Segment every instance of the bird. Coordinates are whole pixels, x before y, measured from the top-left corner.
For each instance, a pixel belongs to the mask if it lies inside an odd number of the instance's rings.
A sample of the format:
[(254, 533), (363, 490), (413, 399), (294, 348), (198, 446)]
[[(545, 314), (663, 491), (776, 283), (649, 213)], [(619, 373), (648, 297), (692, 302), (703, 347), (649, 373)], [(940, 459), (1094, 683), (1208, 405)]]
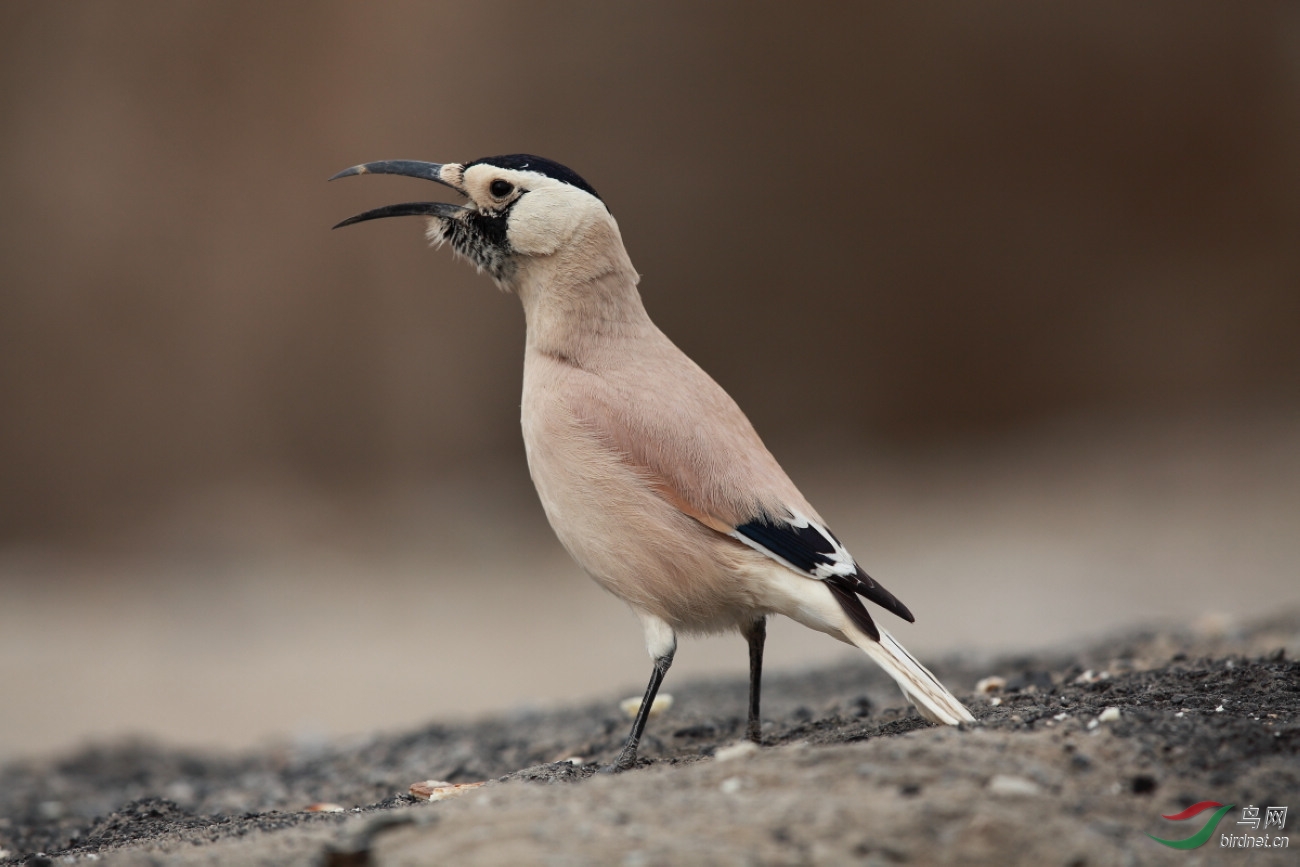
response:
[(521, 423), (529, 471), (546, 516), (561, 544), (595, 582), (627, 604), (639, 619), (654, 668), (628, 737), (609, 771), (634, 768), (650, 709), (677, 650), (677, 636), (739, 631), (750, 649), (747, 739), (761, 744), (761, 681), (767, 617), (778, 614), (861, 649), (889, 674), (924, 718), (948, 726), (975, 722), (968, 709), (867, 612), (864, 599), (911, 623), (916, 619), (906, 606), (865, 572), (781, 468), (735, 401), (651, 321), (638, 290), (639, 280), (611, 211), (596, 189), (569, 167), (533, 154), (509, 154), (460, 163), (389, 159), (352, 166), (329, 179), (372, 174), (405, 176), (439, 183), (463, 197), (464, 203), (412, 202), (379, 207), (342, 220), (334, 229), (389, 216), (426, 217), (426, 238), (434, 248), (444, 244), (522, 302), (526, 323)]

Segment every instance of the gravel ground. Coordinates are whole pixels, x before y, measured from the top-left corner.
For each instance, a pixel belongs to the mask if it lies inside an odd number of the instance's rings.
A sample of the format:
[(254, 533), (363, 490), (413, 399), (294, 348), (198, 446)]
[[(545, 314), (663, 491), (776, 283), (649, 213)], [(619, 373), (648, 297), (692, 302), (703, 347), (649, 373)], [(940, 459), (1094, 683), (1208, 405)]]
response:
[[(614, 777), (595, 773), (617, 750), (627, 725), (616, 700), (558, 711), (509, 715), (312, 748), (285, 748), (233, 756), (172, 750), (142, 742), (97, 747), (58, 758), (15, 762), (0, 769), (0, 847), (4, 863), (215, 864), (652, 864), (1033, 863), (1073, 865), (1224, 862), (1295, 863), (1292, 851), (1223, 851), (1218, 833), (1203, 847), (1185, 852), (1164, 847), (1147, 837), (1188, 838), (1209, 814), (1176, 824), (1161, 817), (1207, 799), (1235, 805), (1217, 831), (1237, 834), (1241, 805), (1289, 806), (1288, 827), (1300, 817), (1300, 613), (1294, 612), (1240, 628), (1130, 633), (1044, 655), (940, 661), (933, 669), (971, 705), (981, 725), (957, 729), (929, 726), (907, 708), (885, 677), (865, 662), (767, 678), (763, 749), (733, 748), (743, 732), (745, 683), (734, 679), (666, 684), (675, 704), (650, 724), (640, 768)], [(453, 799), (428, 804), (407, 794), (411, 783), (428, 780), (490, 783)], [(1006, 679), (1001, 692), (973, 694), (977, 681), (990, 675)], [(343, 812), (306, 812), (319, 802), (339, 805)]]

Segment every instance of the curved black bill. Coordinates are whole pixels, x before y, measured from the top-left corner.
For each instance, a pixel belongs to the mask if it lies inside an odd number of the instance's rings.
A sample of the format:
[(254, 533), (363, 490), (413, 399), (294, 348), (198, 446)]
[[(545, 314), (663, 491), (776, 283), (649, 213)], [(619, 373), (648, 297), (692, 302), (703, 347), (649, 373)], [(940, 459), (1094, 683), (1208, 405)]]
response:
[[(353, 166), (336, 174), (328, 180), (363, 174), (387, 174), (405, 176), (434, 181), (463, 193), (458, 187), (440, 176), (445, 164), (411, 160), (384, 160)], [(349, 218), (335, 225), (335, 229), (356, 223), (379, 218), (401, 216), (432, 216), (448, 218), (461, 214), (465, 209), (456, 205), (434, 202), (418, 202), (392, 205), (367, 211)]]
[(457, 189), (449, 182), (441, 178), (440, 174), (444, 164), (410, 160), (384, 160), (353, 166), (338, 173), (327, 180), (333, 180), (344, 177), (365, 174), (388, 174), (414, 177), (433, 181)]
[(402, 216), (432, 216), (448, 218), (456, 217), (466, 209), (459, 206), (440, 202), (413, 202), (386, 206), (370, 210), (356, 215), (344, 220), (332, 227), (335, 229), (361, 222), (380, 218)]

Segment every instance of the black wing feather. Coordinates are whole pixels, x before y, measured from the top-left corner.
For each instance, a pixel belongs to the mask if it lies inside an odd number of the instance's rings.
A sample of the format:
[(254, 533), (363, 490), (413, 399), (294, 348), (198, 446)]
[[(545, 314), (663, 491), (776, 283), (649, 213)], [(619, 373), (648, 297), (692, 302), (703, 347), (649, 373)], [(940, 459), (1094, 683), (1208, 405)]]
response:
[[(862, 630), (878, 640), (878, 631), (866, 610), (856, 596), (860, 595), (911, 623), (916, 619), (905, 605), (858, 566), (831, 532), (800, 516), (802, 526), (766, 515), (762, 516), (736, 527), (736, 533), (798, 570), (825, 582), (832, 590), (846, 612)], [(846, 560), (855, 568), (855, 575), (836, 574), (832, 570), (845, 564)]]
[(783, 521), (775, 521), (764, 516), (737, 527), (736, 531), (801, 570), (812, 573), (819, 566), (824, 567), (834, 563), (835, 546), (811, 526), (800, 528)]

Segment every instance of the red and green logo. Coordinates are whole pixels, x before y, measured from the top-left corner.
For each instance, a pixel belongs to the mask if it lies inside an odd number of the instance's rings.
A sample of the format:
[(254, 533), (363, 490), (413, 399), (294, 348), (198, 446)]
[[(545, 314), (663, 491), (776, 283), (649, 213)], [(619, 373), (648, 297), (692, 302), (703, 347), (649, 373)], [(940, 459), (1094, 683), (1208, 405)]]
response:
[(1226, 805), (1213, 801), (1201, 801), (1178, 813), (1170, 815), (1163, 815), (1164, 820), (1181, 821), (1194, 817), (1209, 809), (1217, 809), (1200, 830), (1188, 838), (1180, 840), (1167, 840), (1148, 834), (1155, 841), (1169, 847), (1183, 850), (1196, 848), (1207, 842), (1214, 833), (1219, 822), (1235, 805), (1230, 804)]

